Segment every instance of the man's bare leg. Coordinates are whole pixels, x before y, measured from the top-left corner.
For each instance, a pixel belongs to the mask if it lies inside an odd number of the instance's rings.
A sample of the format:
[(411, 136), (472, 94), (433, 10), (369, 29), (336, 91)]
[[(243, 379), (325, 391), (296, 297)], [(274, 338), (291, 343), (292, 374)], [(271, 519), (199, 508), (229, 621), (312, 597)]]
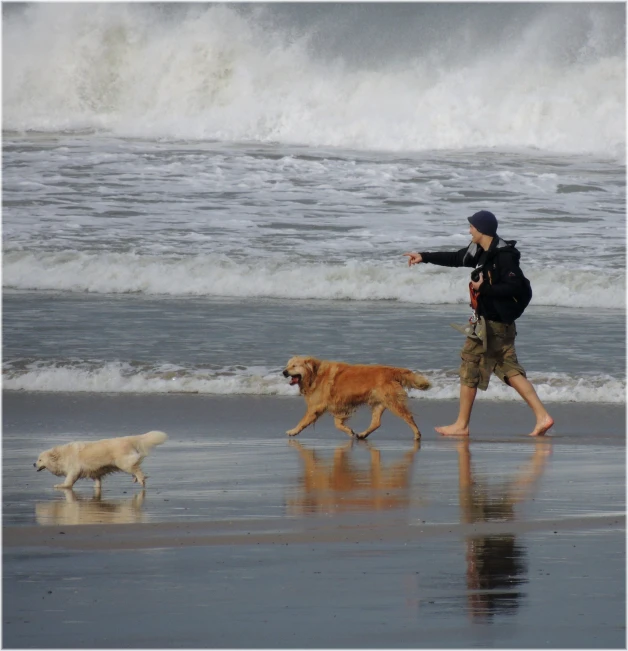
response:
[(532, 409), (536, 418), (536, 426), (529, 436), (543, 436), (554, 425), (554, 421), (540, 400), (533, 386), (526, 377), (520, 374), (508, 378), (509, 384), (513, 387)]
[(435, 430), (440, 434), (446, 436), (469, 436), (469, 426), (472, 409), (477, 392), (477, 388), (461, 384), (460, 387), (460, 399), (459, 414), (457, 420), (453, 425), (436, 427)]

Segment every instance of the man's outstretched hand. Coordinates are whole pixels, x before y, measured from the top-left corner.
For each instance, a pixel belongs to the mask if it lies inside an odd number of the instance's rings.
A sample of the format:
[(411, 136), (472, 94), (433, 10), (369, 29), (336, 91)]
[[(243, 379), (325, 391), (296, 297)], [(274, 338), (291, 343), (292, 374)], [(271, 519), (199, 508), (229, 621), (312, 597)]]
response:
[(422, 257), (420, 253), (412, 252), (407, 252), (409, 253), (404, 253), (403, 255), (408, 257), (408, 265), (411, 266), (422, 262)]

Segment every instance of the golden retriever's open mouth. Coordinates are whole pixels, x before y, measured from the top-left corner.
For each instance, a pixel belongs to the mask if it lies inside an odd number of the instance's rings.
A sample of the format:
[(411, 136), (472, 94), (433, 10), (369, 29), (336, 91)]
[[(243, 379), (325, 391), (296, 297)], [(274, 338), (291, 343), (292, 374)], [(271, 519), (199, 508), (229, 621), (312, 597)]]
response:
[(290, 380), (290, 386), (298, 384), (301, 380), (302, 376), (298, 374), (294, 375), (292, 375), (287, 371), (284, 370), (283, 373), (284, 377), (288, 378), (289, 376)]

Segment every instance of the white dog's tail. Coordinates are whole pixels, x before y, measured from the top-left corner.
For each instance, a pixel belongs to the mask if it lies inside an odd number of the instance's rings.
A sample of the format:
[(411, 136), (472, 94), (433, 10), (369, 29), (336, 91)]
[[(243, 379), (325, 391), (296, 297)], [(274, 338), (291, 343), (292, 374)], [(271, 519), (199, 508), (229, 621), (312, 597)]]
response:
[(148, 454), (150, 449), (165, 442), (168, 437), (163, 431), (150, 431), (146, 433), (135, 437), (135, 443), (144, 455)]

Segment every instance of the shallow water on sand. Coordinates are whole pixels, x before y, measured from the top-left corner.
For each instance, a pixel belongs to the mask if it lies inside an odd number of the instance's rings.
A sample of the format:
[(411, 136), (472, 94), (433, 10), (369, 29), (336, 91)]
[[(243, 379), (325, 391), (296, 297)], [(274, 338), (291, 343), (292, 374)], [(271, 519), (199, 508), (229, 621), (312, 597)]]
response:
[[(578, 407), (561, 406), (553, 436), (534, 440), (525, 435), (532, 420), (525, 405), (477, 406), (475, 435), (468, 442), (439, 438), (431, 428), (451, 416), (456, 404), (434, 402), (411, 404), (424, 435), (418, 447), (403, 421), (386, 414), (381, 428), (366, 441), (353, 441), (334, 429), (329, 416), (291, 440), (284, 433), (303, 413), (301, 398), (253, 398), (190, 396), (83, 396), (7, 393), (4, 402), (3, 470), (4, 481), (3, 508), (4, 524), (58, 524), (186, 521), (302, 518), (394, 513), (408, 523), (424, 521), (435, 523), (463, 522), (482, 515), (482, 508), (497, 519), (534, 519), (589, 515), (623, 510), (625, 458), (621, 407), (580, 408), (576, 418), (569, 415)], [(45, 471), (37, 474), (31, 466), (41, 450), (73, 440), (89, 440), (141, 432), (159, 428), (170, 434), (167, 443), (154, 449), (142, 464), (149, 479), (144, 493), (123, 473), (105, 478), (101, 498), (94, 499), (91, 482), (81, 479), (70, 493), (51, 489), (59, 480)], [(369, 419), (364, 409), (353, 417), (358, 429)]]
[[(254, 441), (226, 439), (172, 441), (142, 463), (149, 477), (147, 490), (141, 491), (125, 473), (105, 478), (103, 494), (95, 497), (89, 481), (78, 481), (73, 491), (53, 491), (52, 484), (61, 481), (45, 472), (25, 478), (21, 469), (32, 466), (34, 455), (30, 448), (12, 449), (15, 442), (5, 439), (4, 468), (4, 524), (113, 524), (252, 519), (281, 520), (287, 517), (309, 518), (395, 511), (405, 522), (460, 523), (472, 518), (484, 518), (511, 519), (557, 518), (604, 513), (622, 508), (622, 488), (625, 465), (614, 447), (566, 445), (553, 449), (550, 441), (515, 443), (456, 443), (440, 440), (424, 442), (417, 451), (411, 441), (360, 443), (323, 441), (303, 437), (299, 440), (265, 439)], [(459, 504), (458, 466), (469, 457), (474, 487), (466, 499), (467, 513)], [(50, 444), (42, 440), (28, 443), (43, 449)]]
[[(469, 442), (438, 438), (431, 428), (453, 412), (456, 403), (426, 402), (416, 411), (425, 435), (417, 447), (404, 423), (391, 417), (367, 442), (351, 442), (326, 420), (292, 440), (283, 433), (303, 412), (302, 400), (284, 397), (135, 396), (8, 393), (4, 395), (3, 426), (4, 595), (4, 644), (17, 647), (124, 647), (423, 648), (485, 646), (508, 647), (623, 647), (625, 634), (625, 429), (621, 407), (555, 405), (556, 434), (541, 441), (527, 437), (529, 414), (525, 405), (478, 405), (474, 414), (475, 434)], [(149, 483), (143, 492), (125, 475), (108, 476), (98, 497), (88, 481), (78, 482), (73, 491), (54, 491), (55, 476), (32, 469), (39, 450), (67, 440), (137, 432), (152, 425), (166, 430), (171, 438), (144, 461)], [(369, 416), (358, 412), (358, 424)]]

